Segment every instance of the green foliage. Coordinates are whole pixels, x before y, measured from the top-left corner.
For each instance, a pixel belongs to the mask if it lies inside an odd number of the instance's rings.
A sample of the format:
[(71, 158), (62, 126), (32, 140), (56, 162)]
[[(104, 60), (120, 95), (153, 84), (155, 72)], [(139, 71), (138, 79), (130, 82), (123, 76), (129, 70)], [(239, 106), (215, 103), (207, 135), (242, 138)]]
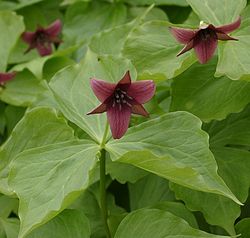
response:
[[(244, 238), (249, 238), (250, 140), (250, 86), (249, 82), (250, 14), (249, 1), (243, 0), (77, 0), (0, 0), (0, 73), (17, 72), (14, 78), (0, 86), (0, 238), (106, 238), (137, 238), (184, 237), (220, 238), (240, 235)], [(149, 119), (132, 114), (127, 133), (119, 141), (112, 138), (105, 114), (86, 115), (100, 104), (90, 85), (90, 79), (94, 78), (116, 84), (129, 69), (132, 80), (153, 80), (156, 86), (155, 96), (144, 106), (150, 115)], [(231, 23), (241, 16), (241, 27), (229, 34), (239, 41), (219, 41), (217, 53), (207, 64), (199, 64), (193, 49), (180, 56), (175, 57), (183, 47), (170, 32), (170, 27), (197, 29), (200, 21), (217, 26)], [(62, 22), (62, 30), (58, 36), (63, 41), (52, 46), (52, 54), (41, 57), (35, 48), (25, 55), (28, 46), (20, 35), (25, 31), (35, 31), (38, 26), (46, 27), (57, 19)], [(106, 171), (100, 176), (100, 168), (103, 163), (103, 150), (106, 151)], [(100, 187), (106, 188), (106, 202)], [(112, 237), (106, 236), (108, 228)], [(107, 212), (104, 223), (105, 203)]]

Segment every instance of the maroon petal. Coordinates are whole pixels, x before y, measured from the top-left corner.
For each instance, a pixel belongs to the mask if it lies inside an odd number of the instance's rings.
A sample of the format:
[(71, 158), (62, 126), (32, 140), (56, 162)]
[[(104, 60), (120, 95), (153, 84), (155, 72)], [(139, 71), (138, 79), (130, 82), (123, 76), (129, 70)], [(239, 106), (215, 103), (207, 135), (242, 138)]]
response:
[(9, 73), (0, 73), (0, 84), (3, 84), (8, 81), (12, 79), (16, 76), (16, 72), (13, 72)]
[(147, 117), (149, 116), (149, 114), (141, 104), (136, 104), (138, 105), (132, 105), (132, 113), (135, 114), (141, 115)]
[(131, 72), (127, 71), (120, 81), (119, 80), (118, 85), (129, 84), (131, 84), (131, 78), (130, 73)]
[(194, 42), (194, 49), (196, 53), (200, 63), (203, 64), (207, 62), (213, 55), (217, 47), (217, 39), (214, 37), (210, 37), (205, 40), (199, 39), (201, 40), (197, 40), (197, 42)]
[(195, 30), (191, 30), (179, 28), (170, 28), (170, 30), (172, 34), (176, 39), (179, 42), (183, 44), (187, 44), (188, 42), (192, 40), (195, 35), (196, 31)]
[(22, 40), (25, 42), (29, 44), (32, 44), (33, 41), (35, 36), (35, 33), (31, 32), (24, 32), (21, 36)]
[(105, 112), (107, 109), (107, 105), (102, 103), (103, 104), (101, 104), (90, 112), (86, 114), (88, 115), (93, 114), (97, 114)]
[(54, 37), (60, 34), (60, 33), (62, 29), (62, 22), (58, 19), (46, 28), (45, 31), (48, 35), (52, 37), (54, 36)]
[(193, 40), (190, 41), (190, 42), (186, 44), (184, 48), (176, 55), (179, 56), (192, 49), (194, 45), (193, 42)]
[(123, 107), (122, 110), (118, 109), (120, 108), (116, 106), (114, 107), (110, 107), (107, 112), (107, 116), (111, 129), (112, 135), (114, 139), (118, 139), (122, 137), (126, 132), (128, 128), (131, 114), (131, 109), (128, 107)]
[(50, 43), (45, 44), (47, 45), (43, 44), (38, 44), (36, 47), (40, 55), (40, 56), (44, 56), (49, 55), (52, 53), (52, 47)]
[(115, 90), (116, 84), (108, 83), (102, 80), (92, 79), (91, 78), (91, 83), (90, 81), (91, 87), (94, 93), (99, 100), (99, 101), (103, 102), (109, 97), (113, 94), (114, 90)]
[(241, 23), (241, 19), (239, 16), (238, 18), (235, 22), (225, 25), (219, 27), (215, 27), (216, 31), (222, 32), (225, 33), (229, 33), (235, 30), (240, 27)]
[(153, 97), (155, 92), (155, 87), (156, 89), (154, 82), (151, 80), (145, 80), (141, 81), (133, 82), (127, 91), (128, 95), (138, 102), (138, 103), (143, 104), (147, 102)]
[(239, 40), (237, 39), (232, 37), (224, 33), (219, 33), (217, 32), (216, 34), (218, 39), (221, 40), (225, 41), (228, 40)]

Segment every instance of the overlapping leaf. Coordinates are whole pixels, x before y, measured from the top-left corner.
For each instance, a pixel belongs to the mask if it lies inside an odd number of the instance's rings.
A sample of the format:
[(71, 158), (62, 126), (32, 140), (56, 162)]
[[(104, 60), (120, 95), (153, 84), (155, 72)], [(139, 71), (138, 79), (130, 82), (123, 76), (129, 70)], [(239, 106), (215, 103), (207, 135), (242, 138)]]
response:
[(17, 16), (15, 13), (7, 11), (0, 11), (0, 30), (1, 28), (0, 43), (1, 47), (0, 48), (0, 53), (1, 57), (0, 64), (0, 72), (2, 72), (6, 70), (7, 63), (10, 53), (17, 41), (19, 37), (24, 30), (24, 25), (23, 20), (21, 16)]
[(208, 141), (208, 137), (206, 133), (200, 129), (201, 123), (199, 119), (188, 113), (184, 112), (176, 112), (167, 114), (134, 127), (130, 128), (125, 136), (121, 140), (117, 141), (112, 140), (105, 146), (111, 155), (112, 160), (120, 162), (128, 163), (161, 176), (181, 185), (200, 191), (209, 192), (223, 195), (237, 202), (237, 198), (232, 194), (223, 181), (217, 174), (217, 166), (212, 154), (209, 149)]
[(207, 122), (215, 119), (220, 120), (225, 118), (228, 114), (241, 111), (250, 101), (250, 83), (245, 81), (233, 81), (224, 76), (225, 77), (215, 78), (214, 76), (216, 65), (216, 60), (214, 60), (209, 63), (204, 65), (196, 64), (175, 79), (172, 85), (172, 94), (171, 109), (172, 111), (183, 110), (188, 111), (196, 115), (204, 121)]
[(180, 218), (168, 212), (156, 209), (142, 209), (134, 212), (125, 217), (125, 218), (122, 222), (118, 228), (116, 235), (115, 233), (115, 238), (128, 238), (135, 237), (152, 238), (150, 237), (159, 238), (163, 237), (166, 238), (178, 237), (187, 238), (192, 237), (192, 238), (196, 237), (207, 238), (226, 238), (226, 236), (219, 236), (203, 232), (204, 231), (197, 230), (189, 226), (187, 222)]
[(196, 61), (196, 60), (192, 52), (189, 52), (184, 55), (180, 57), (176, 57), (177, 53), (182, 49), (182, 45), (178, 44), (170, 32), (169, 29), (170, 23), (163, 21), (151, 21), (143, 24), (139, 27), (134, 30), (129, 36), (125, 44), (123, 51), (123, 55), (130, 59), (135, 66), (139, 74), (140, 78), (149, 77), (158, 80), (162, 80), (174, 77), (181, 73), (185, 70)]

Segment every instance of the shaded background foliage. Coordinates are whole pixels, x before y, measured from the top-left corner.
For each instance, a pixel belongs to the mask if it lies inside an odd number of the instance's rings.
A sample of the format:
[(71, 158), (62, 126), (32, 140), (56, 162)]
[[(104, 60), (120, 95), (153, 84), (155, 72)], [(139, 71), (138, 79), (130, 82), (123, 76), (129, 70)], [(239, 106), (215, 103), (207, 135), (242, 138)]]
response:
[[(33, 237), (80, 237), (103, 238), (105, 234), (100, 212), (98, 162), (98, 153), (106, 121), (105, 115), (89, 117), (85, 114), (98, 103), (89, 86), (89, 77), (95, 77), (116, 83), (129, 68), (133, 80), (153, 79), (157, 85), (156, 96), (145, 106), (151, 115), (150, 120), (133, 116), (128, 133), (120, 141), (110, 140), (105, 147), (108, 152), (107, 171), (107, 184), (109, 217), (108, 222), (113, 238), (140, 237), (170, 237), (174, 235), (198, 237), (222, 237), (238, 234), (245, 238), (250, 237), (250, 201), (249, 197), (250, 175), (250, 93), (250, 58), (248, 53), (250, 46), (250, 5), (244, 0), (122, 0), (118, 1), (84, 0), (31, 0), (7, 1), (1, 0), (0, 5), (0, 71), (16, 70), (17, 77), (0, 90), (0, 238)], [(238, 38), (239, 42), (220, 42), (216, 56), (205, 65), (200, 65), (192, 51), (178, 58), (176, 54), (182, 48), (170, 34), (168, 27), (174, 25), (196, 28), (201, 20), (218, 25), (229, 23), (236, 19), (239, 14), (243, 17), (241, 27), (232, 34)], [(34, 31), (37, 25), (47, 26), (57, 18), (63, 21), (62, 43), (52, 55), (40, 58), (35, 50), (23, 55), (27, 47), (19, 38), (24, 29)], [(246, 205), (240, 206), (239, 201)]]

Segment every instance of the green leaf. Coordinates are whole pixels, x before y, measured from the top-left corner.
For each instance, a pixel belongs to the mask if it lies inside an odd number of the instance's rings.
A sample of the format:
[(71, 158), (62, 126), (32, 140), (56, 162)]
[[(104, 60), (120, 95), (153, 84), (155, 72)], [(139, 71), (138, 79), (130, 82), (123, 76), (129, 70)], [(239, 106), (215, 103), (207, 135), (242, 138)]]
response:
[(236, 230), (238, 234), (241, 234), (241, 237), (244, 238), (250, 237), (250, 218), (246, 218), (244, 219), (243, 219), (239, 222), (236, 224)]
[(187, 222), (180, 218), (168, 212), (156, 209), (142, 209), (131, 213), (127, 216), (125, 218), (121, 223), (115, 235), (115, 238), (128, 238), (135, 237), (152, 238), (152, 237), (156, 238), (160, 238), (164, 237), (165, 238), (179, 237), (186, 238), (195, 237), (210, 238), (208, 237), (215, 238), (226, 238), (226, 236), (219, 236), (210, 234), (193, 228), (189, 226)]
[(214, 119), (220, 120), (225, 118), (228, 114), (241, 111), (250, 101), (250, 83), (245, 81), (233, 81), (225, 77), (215, 78), (214, 74), (216, 66), (216, 60), (214, 60), (209, 63), (204, 65), (199, 64), (195, 64), (182, 74), (174, 79), (172, 86), (172, 93), (171, 110), (174, 111), (183, 110), (188, 111), (194, 114), (204, 121), (208, 122)]
[(5, 11), (1, 11), (0, 14), (0, 27), (1, 31), (0, 40), (0, 46), (1, 44), (0, 51), (1, 58), (0, 65), (0, 70), (1, 72), (6, 70), (7, 63), (10, 53), (17, 41), (19, 37), (24, 30), (24, 25), (22, 17), (16, 15), (16, 13)]
[(250, 63), (250, 59), (248, 53), (247, 53), (250, 46), (250, 32), (249, 27), (250, 21), (249, 17), (250, 11), (250, 5), (245, 10), (242, 15), (242, 22), (241, 26), (237, 31), (233, 33), (233, 36), (240, 40), (236, 41), (229, 41), (219, 44), (219, 59), (217, 68), (215, 76), (218, 77), (222, 75), (226, 75), (230, 78), (234, 80), (244, 79), (249, 80), (250, 78), (250, 71), (249, 67)]
[(60, 237), (67, 238), (90, 238), (90, 225), (88, 220), (83, 211), (73, 210), (69, 209), (65, 210), (53, 219), (44, 225), (35, 230), (29, 235), (28, 234), (27, 238), (62, 238)]
[(12, 193), (12, 192), (7, 184), (7, 178), (9, 171), (9, 165), (12, 160), (21, 152), (28, 149), (64, 141), (72, 139), (74, 137), (73, 130), (67, 125), (65, 120), (57, 115), (55, 111), (51, 109), (45, 108), (36, 108), (26, 113), (22, 120), (17, 124), (13, 131), (11, 135), (8, 139), (5, 144), (0, 147), (0, 156), (1, 160), (0, 167), (0, 190), (4, 193)]
[(125, 5), (121, 3), (113, 4), (103, 2), (99, 1), (93, 1), (90, 3), (78, 2), (71, 6), (67, 9), (65, 22), (63, 30), (64, 40), (66, 45), (70, 44), (74, 44), (82, 42), (89, 40), (92, 35), (103, 30), (119, 25), (125, 22), (126, 18), (126, 9)]
[(106, 148), (110, 153), (113, 161), (128, 163), (158, 175), (183, 186), (200, 191), (209, 192), (225, 196), (233, 200), (237, 203), (241, 204), (228, 188), (223, 181), (217, 174), (217, 165), (211, 152), (209, 149), (208, 136), (205, 132), (201, 130), (201, 121), (196, 117), (191, 114), (184, 112), (177, 112), (167, 114), (134, 127), (131, 127), (123, 138), (119, 140), (112, 140), (107, 143)]
[[(210, 138), (210, 147), (218, 164), (218, 172), (231, 190), (242, 202), (245, 202), (247, 198), (250, 185), (250, 153), (248, 149), (250, 145), (250, 135), (246, 130), (250, 125), (250, 112), (249, 107), (244, 111), (237, 114), (233, 114), (223, 121), (219, 122), (214, 121), (206, 126), (206, 130), (209, 132)], [(201, 211), (209, 224), (219, 226), (223, 228), (231, 235), (235, 235), (234, 225), (235, 221), (239, 216), (241, 211), (239, 206), (228, 199), (224, 197), (212, 194), (207, 194), (187, 189), (174, 184), (170, 187), (173, 188), (177, 198), (183, 200), (189, 209), (195, 211)]]
[(230, 23), (237, 19), (237, 18), (245, 7), (247, 2), (246, 0), (236, 0), (238, 1), (232, 0), (201, 0), (203, 1), (197, 0), (186, 0), (190, 5), (194, 11), (200, 18), (202, 20), (208, 23), (216, 25), (221, 25), (225, 24)]
[(176, 184), (171, 184), (171, 189), (173, 189), (175, 193), (176, 198), (184, 201), (188, 209), (192, 211), (201, 211), (204, 217), (209, 224), (219, 226), (223, 228), (231, 235), (235, 235), (234, 224), (235, 220), (239, 217), (240, 213), (240, 206), (236, 204), (229, 199), (219, 195), (205, 193), (196, 191), (180, 186)]
[[(0, 218), (0, 230), (2, 225), (4, 231), (6, 235), (6, 238), (17, 238), (18, 234), (19, 226), (19, 220), (15, 218)], [(1, 235), (1, 229), (0, 232), (0, 237), (2, 238)], [(5, 238), (5, 236), (3, 237)]]
[(169, 188), (168, 184), (168, 180), (162, 178), (158, 176), (151, 174), (149, 174), (133, 184), (129, 183), (130, 206), (131, 210), (133, 210), (153, 205), (159, 202), (167, 200), (170, 201), (174, 201), (175, 199), (174, 195), (170, 189)]
[(19, 238), (25, 237), (29, 232), (50, 220), (58, 214), (79, 196), (81, 192), (88, 187), (90, 174), (96, 163), (96, 155), (99, 149), (97, 145), (91, 141), (85, 140), (73, 141), (59, 143), (28, 150), (20, 154), (12, 163), (9, 178), (9, 183), (11, 187), (16, 193), (20, 200), (19, 211), (19, 215), (21, 224), (20, 227)]
[(136, 68), (140, 77), (141, 78), (145, 78), (150, 76), (152, 79), (161, 80), (172, 78), (176, 76), (184, 71), (196, 61), (193, 53), (189, 52), (184, 55), (180, 57), (176, 57), (177, 53), (182, 49), (182, 45), (178, 44), (172, 35), (169, 30), (170, 23), (163, 21), (151, 21), (143, 24), (134, 30), (129, 36), (125, 44), (123, 51), (123, 55), (132, 61)]
[(5, 85), (5, 88), (1, 91), (0, 92), (0, 100), (1, 100), (9, 104), (16, 106), (28, 106), (32, 104), (36, 99), (37, 95), (43, 92), (45, 89), (41, 81), (38, 80), (30, 71), (26, 70), (23, 71), (17, 74), (16, 77)]
[(2, 218), (6, 218), (10, 216), (8, 215), (10, 215), (12, 211), (17, 211), (18, 205), (18, 200), (16, 198), (12, 198), (4, 195), (0, 195), (0, 217)]
[(134, 5), (149, 5), (153, 4), (158, 5), (173, 5), (184, 6), (188, 6), (187, 2), (185, 1), (187, 0), (123, 0), (124, 2)]
[(88, 134), (91, 138), (100, 143), (102, 139), (106, 122), (106, 115), (103, 114), (99, 115), (88, 115), (86, 114), (100, 104), (93, 92), (90, 86), (90, 78), (98, 78), (107, 81), (118, 82), (128, 69), (132, 74), (132, 78), (135, 78), (135, 70), (129, 61), (123, 58), (105, 57), (98, 57), (90, 51), (88, 51), (87, 55), (81, 63), (65, 69), (57, 73), (51, 80), (50, 86), (60, 109), (66, 118), (76, 124)]

